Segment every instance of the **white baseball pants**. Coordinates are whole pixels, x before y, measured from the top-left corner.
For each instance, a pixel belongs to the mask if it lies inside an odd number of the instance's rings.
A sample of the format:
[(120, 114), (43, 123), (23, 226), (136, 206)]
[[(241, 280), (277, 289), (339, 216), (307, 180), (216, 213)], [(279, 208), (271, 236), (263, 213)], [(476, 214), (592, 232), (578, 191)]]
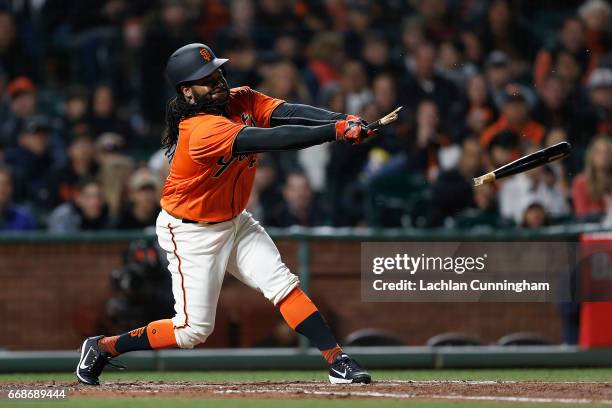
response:
[(172, 286), (175, 302), (174, 331), (177, 343), (180, 348), (191, 348), (204, 341), (213, 331), (217, 304), (223, 280), (226, 270), (247, 285), (259, 291), (275, 305), (291, 292), (299, 283), (298, 277), (290, 272), (281, 259), (278, 249), (263, 228), (248, 212), (244, 211), (232, 220), (213, 225), (185, 223), (161, 209), (156, 225), (156, 231), (161, 248), (166, 252), (172, 279)]

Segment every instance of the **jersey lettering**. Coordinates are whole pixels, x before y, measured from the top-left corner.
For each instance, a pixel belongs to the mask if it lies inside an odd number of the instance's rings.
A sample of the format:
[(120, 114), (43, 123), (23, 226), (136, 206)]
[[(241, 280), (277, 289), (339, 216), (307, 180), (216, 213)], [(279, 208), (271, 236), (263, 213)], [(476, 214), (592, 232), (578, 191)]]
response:
[[(219, 157), (216, 164), (220, 166), (212, 177), (217, 178), (221, 176), (234, 161), (235, 161), (236, 157), (233, 157), (226, 161), (225, 161), (224, 157)], [(248, 159), (248, 167), (251, 168), (255, 166), (257, 162), (255, 155), (251, 154), (252, 155), (242, 154), (238, 156), (238, 162)]]
[(220, 177), (223, 172), (229, 167), (234, 160), (236, 158), (232, 157), (227, 161), (228, 162), (224, 161), (224, 157), (220, 157), (217, 161), (217, 165), (221, 166), (219, 168), (212, 177), (216, 178)]

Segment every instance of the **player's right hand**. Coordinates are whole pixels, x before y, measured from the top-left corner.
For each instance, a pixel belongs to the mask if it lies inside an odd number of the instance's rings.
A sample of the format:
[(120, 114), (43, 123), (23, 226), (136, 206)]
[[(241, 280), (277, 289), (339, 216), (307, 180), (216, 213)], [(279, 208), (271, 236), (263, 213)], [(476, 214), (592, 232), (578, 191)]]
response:
[(348, 120), (337, 121), (335, 126), (336, 132), (336, 140), (344, 140), (353, 145), (359, 144), (368, 137), (373, 136), (375, 132), (367, 129), (367, 128), (363, 121), (348, 118)]

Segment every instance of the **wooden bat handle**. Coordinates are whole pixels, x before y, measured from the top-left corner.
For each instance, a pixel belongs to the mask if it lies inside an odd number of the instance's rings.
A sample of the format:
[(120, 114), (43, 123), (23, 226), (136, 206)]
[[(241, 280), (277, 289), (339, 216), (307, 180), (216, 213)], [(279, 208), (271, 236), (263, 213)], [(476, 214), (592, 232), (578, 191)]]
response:
[(368, 130), (375, 130), (379, 128), (395, 121), (398, 119), (398, 113), (402, 108), (402, 106), (401, 106), (397, 108), (392, 112), (386, 115), (382, 118), (374, 122), (369, 124), (367, 127)]
[(474, 187), (479, 186), (481, 185), (495, 182), (496, 178), (496, 176), (494, 172), (489, 172), (489, 173), (473, 179), (473, 185)]

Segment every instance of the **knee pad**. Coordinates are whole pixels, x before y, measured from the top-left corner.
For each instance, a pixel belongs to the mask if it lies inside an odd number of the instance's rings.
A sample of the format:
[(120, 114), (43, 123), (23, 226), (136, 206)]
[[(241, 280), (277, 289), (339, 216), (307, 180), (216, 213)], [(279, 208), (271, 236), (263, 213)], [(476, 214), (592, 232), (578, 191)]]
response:
[(205, 342), (207, 338), (213, 331), (213, 326), (209, 324), (197, 324), (189, 323), (189, 325), (184, 327), (175, 329), (175, 335), (178, 346), (183, 349), (191, 349), (197, 345)]

